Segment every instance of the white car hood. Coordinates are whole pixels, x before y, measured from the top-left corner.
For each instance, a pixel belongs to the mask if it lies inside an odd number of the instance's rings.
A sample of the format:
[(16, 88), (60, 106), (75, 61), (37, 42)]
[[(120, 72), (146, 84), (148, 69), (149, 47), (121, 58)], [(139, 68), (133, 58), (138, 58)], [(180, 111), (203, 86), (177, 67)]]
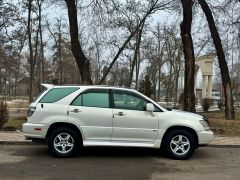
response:
[(199, 120), (203, 119), (203, 116), (202, 116), (198, 114), (193, 113), (179, 110), (170, 110), (172, 111), (168, 111), (166, 112), (170, 114), (169, 115), (177, 117), (182, 119), (195, 120)]

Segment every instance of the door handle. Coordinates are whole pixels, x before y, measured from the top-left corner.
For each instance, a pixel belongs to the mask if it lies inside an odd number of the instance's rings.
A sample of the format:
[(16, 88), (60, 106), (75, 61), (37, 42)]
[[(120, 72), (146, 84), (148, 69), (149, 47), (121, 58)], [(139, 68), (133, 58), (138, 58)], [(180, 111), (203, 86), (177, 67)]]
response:
[(119, 112), (113, 115), (123, 116), (124, 115), (123, 112)]
[(82, 111), (78, 109), (73, 109), (75, 110), (69, 111), (71, 112), (78, 113)]

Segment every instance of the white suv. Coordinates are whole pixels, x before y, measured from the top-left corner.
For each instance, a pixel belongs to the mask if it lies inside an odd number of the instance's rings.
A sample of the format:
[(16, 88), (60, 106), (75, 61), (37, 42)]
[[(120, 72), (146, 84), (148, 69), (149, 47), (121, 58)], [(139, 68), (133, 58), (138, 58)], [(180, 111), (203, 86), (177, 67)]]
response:
[(207, 145), (213, 138), (213, 132), (209, 130), (207, 119), (202, 116), (196, 114), (180, 111), (170, 111), (165, 109), (149, 98), (134, 90), (124, 88), (97, 86), (56, 86), (48, 84), (42, 84), (47, 88), (30, 106), (28, 113), (28, 118), (27, 123), (23, 124), (23, 132), (27, 138), (47, 140), (50, 152), (57, 156), (64, 157), (73, 155), (79, 147), (86, 146), (108, 146), (137, 147), (162, 148), (171, 157), (175, 159), (185, 159), (191, 156), (196, 148), (201, 145)]

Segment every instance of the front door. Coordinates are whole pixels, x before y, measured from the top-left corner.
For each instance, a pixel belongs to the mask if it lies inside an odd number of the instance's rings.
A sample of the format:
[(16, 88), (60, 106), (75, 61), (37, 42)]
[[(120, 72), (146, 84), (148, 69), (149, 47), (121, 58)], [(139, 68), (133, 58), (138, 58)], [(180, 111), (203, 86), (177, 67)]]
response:
[(125, 142), (148, 143), (152, 143), (156, 140), (158, 127), (158, 118), (155, 112), (151, 112), (145, 111), (146, 104), (149, 101), (147, 100), (136, 93), (122, 90), (114, 90), (113, 93), (113, 132), (112, 136), (111, 141)]
[(107, 89), (92, 89), (84, 92), (79, 95), (70, 105), (68, 111), (69, 115), (68, 116), (70, 120), (74, 120), (78, 122), (79, 126), (80, 126), (84, 137), (83, 137), (85, 141), (110, 141), (110, 140), (112, 133), (112, 109), (110, 108), (109, 93)]

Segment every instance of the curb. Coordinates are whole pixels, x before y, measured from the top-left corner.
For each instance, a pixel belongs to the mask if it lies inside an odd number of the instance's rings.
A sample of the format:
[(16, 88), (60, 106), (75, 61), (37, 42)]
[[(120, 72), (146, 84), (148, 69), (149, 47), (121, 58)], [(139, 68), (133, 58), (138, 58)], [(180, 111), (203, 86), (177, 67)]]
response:
[(36, 144), (31, 141), (0, 141), (0, 145), (27, 145)]
[(26, 141), (0, 141), (0, 145), (42, 145), (46, 143), (40, 142), (32, 142), (32, 140), (28, 140)]
[(221, 144), (223, 145), (218, 144), (220, 145), (212, 144), (210, 144), (205, 147), (221, 148), (240, 148), (240, 145), (227, 145)]

